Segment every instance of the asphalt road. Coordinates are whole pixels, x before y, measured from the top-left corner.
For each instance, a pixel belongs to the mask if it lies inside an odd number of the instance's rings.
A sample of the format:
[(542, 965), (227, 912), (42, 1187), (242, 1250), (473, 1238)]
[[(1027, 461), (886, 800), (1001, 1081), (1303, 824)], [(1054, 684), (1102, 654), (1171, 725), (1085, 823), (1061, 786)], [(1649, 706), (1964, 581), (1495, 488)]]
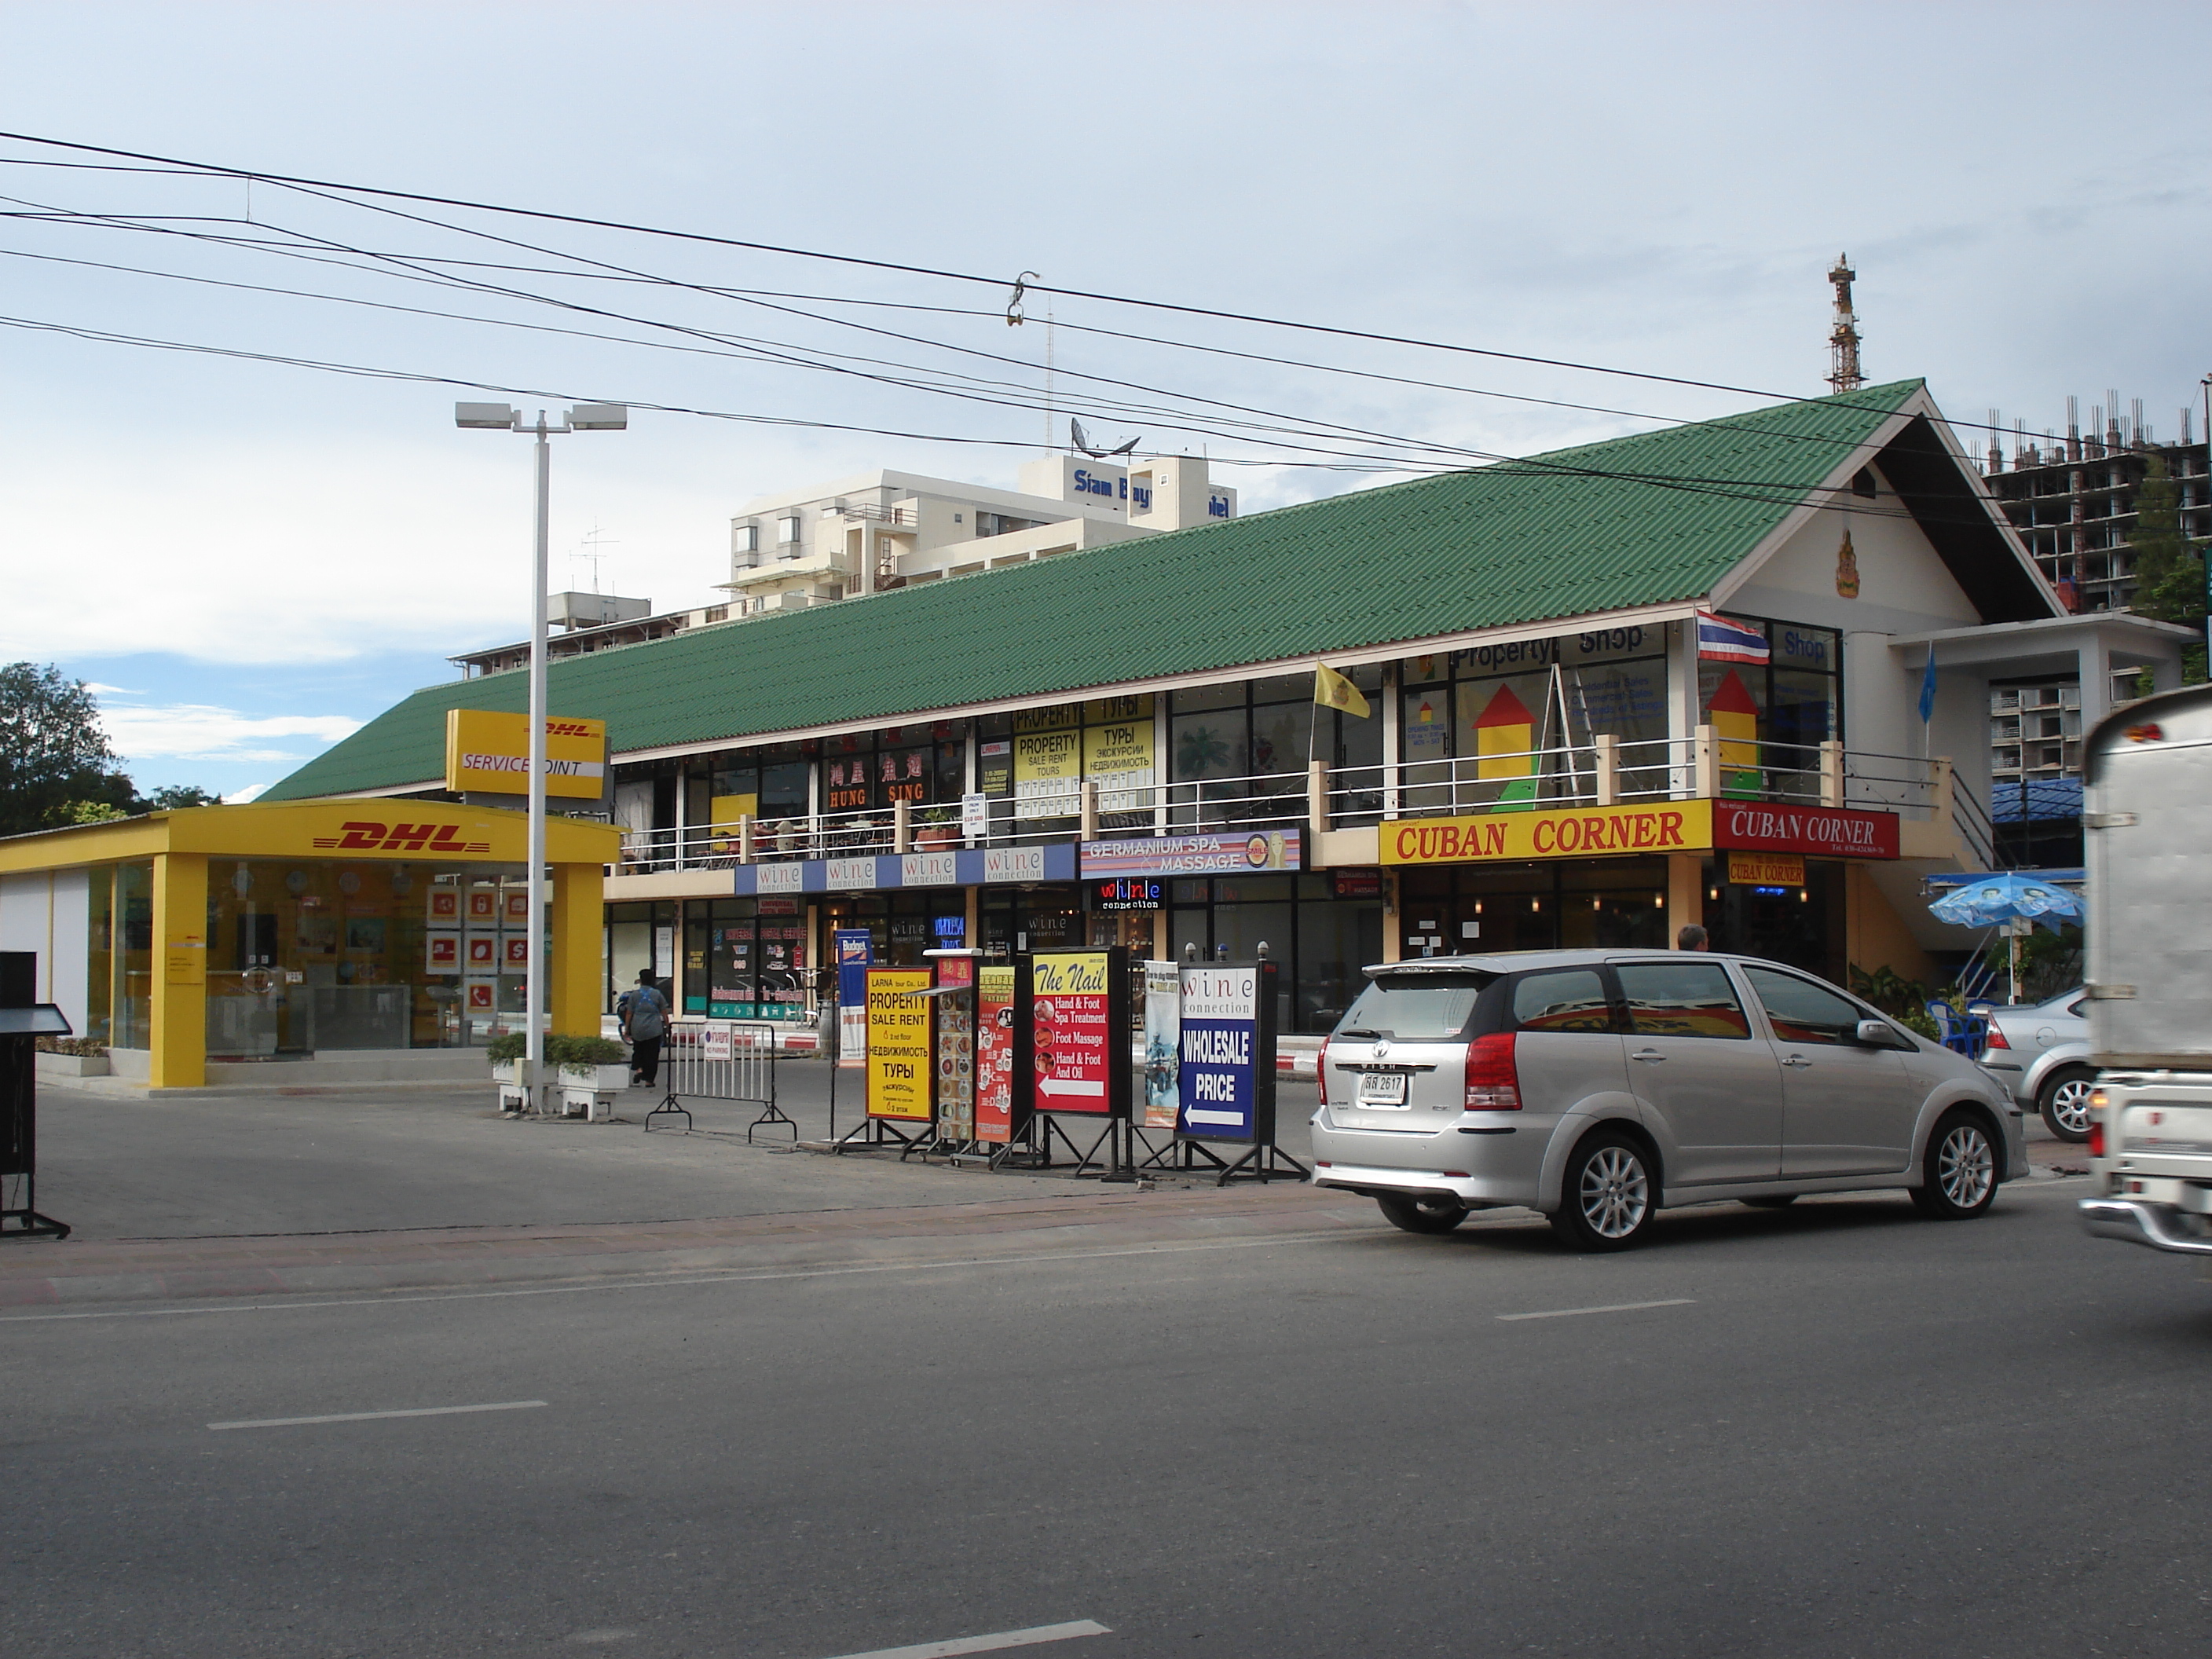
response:
[[(2080, 1235), (2068, 1180), (2008, 1189), (1984, 1221), (1931, 1224), (1893, 1194), (1665, 1217), (1652, 1247), (1618, 1257), (1564, 1255), (1540, 1223), (1500, 1218), (1437, 1240), (1374, 1230), (1292, 1240), (1222, 1237), (981, 1265), (868, 1266), (706, 1283), (113, 1312), (0, 1319), (2, 1640), (15, 1659), (55, 1656), (841, 1656), (1086, 1620), (1109, 1631), (1039, 1649), (1063, 1659), (1176, 1654), (1299, 1659), (1375, 1654), (2199, 1655), (2212, 1643), (2204, 1417), (2212, 1291), (2185, 1264)], [(523, 1409), (224, 1429), (210, 1424), (521, 1401)]]

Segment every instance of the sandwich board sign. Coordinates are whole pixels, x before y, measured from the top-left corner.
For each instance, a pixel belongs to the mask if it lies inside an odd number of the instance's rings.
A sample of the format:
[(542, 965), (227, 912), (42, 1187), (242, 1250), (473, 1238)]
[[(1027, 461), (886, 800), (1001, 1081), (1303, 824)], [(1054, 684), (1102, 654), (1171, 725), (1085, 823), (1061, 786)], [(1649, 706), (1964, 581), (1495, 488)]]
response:
[(1188, 1139), (1271, 1146), (1275, 1135), (1276, 1033), (1274, 1018), (1278, 965), (1271, 961), (1244, 963), (1203, 963), (1183, 965), (1180, 969), (1181, 1002), (1176, 1079), (1180, 1137)]

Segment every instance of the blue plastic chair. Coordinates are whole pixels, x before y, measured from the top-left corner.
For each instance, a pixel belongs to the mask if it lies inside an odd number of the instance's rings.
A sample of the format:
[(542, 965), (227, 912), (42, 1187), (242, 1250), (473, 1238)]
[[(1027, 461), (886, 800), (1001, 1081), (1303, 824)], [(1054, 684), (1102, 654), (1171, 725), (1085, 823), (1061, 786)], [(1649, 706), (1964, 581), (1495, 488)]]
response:
[(1947, 1001), (1938, 999), (1930, 1000), (1925, 1005), (1926, 1012), (1937, 1024), (1939, 1042), (1944, 1047), (1971, 1059), (1978, 1058), (1987, 1030), (1987, 1020), (1962, 1018)]

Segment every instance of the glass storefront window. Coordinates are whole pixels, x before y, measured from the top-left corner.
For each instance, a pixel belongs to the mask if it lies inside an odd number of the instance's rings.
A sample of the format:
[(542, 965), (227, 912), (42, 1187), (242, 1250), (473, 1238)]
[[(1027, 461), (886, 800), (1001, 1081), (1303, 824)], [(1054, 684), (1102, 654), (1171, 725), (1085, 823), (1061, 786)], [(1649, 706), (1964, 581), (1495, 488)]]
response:
[(327, 1052), (476, 1046), (518, 1023), (525, 1006), (530, 915), (527, 889), (517, 867), (445, 867), (428, 864), (215, 859), (209, 865), (205, 1041), (210, 1059), (227, 1062), (296, 1059)]
[(123, 864), (115, 867), (113, 910), (118, 937), (113, 954), (113, 1046), (130, 1048), (150, 1048), (150, 996), (153, 954), (152, 865), (150, 860)]
[(118, 1045), (112, 1026), (115, 993), (115, 882), (112, 870), (95, 868), (90, 872), (88, 884), (87, 994), (87, 1023), (84, 1036), (95, 1041)]

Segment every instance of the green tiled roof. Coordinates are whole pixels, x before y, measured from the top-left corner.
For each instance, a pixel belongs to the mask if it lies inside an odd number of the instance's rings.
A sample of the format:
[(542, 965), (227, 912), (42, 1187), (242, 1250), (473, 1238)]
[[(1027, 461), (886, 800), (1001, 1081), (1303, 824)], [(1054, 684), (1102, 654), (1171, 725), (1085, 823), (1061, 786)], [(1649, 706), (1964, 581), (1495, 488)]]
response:
[[(753, 617), (551, 664), (550, 707), (557, 714), (605, 720), (617, 751), (728, 739), (1200, 672), (1704, 596), (1814, 488), (1844, 463), (1923, 383), (1908, 380), (1425, 479), (790, 613)], [(420, 690), (266, 793), (272, 800), (413, 783), (442, 775), (445, 714), (454, 707), (522, 712), (527, 677), (517, 671)]]

